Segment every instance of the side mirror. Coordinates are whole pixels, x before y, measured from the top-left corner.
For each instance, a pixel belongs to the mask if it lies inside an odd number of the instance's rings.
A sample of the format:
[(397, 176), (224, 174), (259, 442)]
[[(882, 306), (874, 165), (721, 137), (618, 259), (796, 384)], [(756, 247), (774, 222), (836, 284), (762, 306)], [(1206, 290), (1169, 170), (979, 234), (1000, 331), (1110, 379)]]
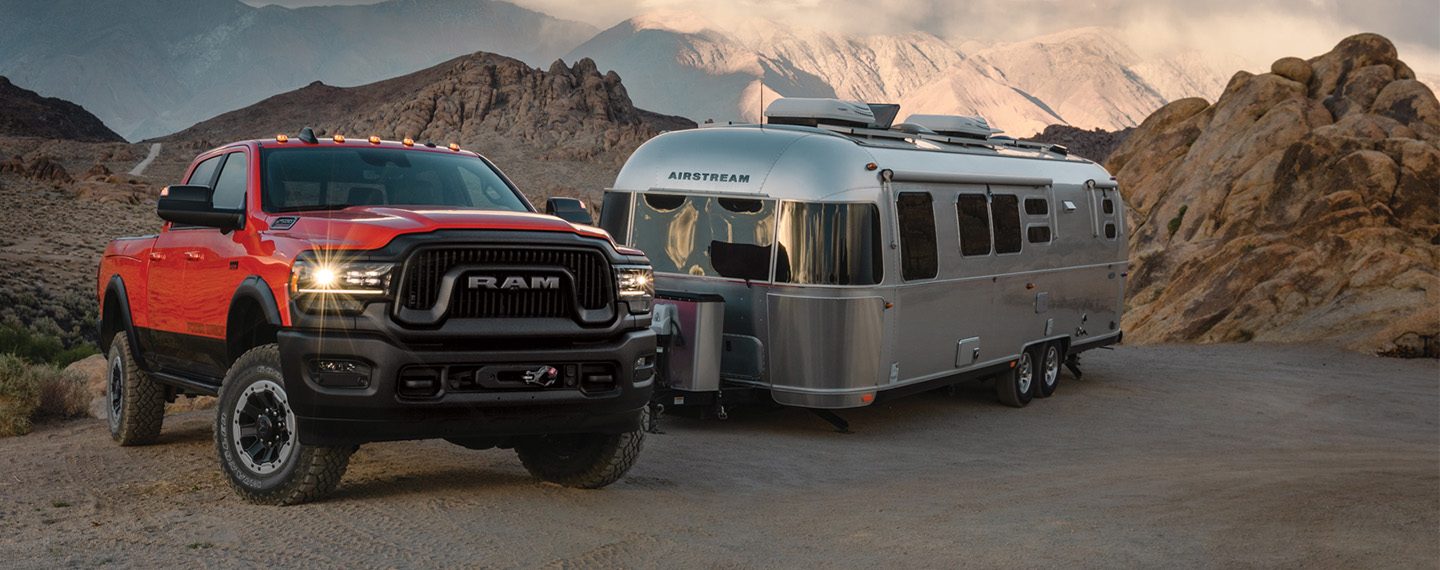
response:
[(558, 217), (572, 223), (584, 225), (594, 225), (594, 220), (584, 202), (576, 198), (552, 197), (546, 201), (545, 214)]
[(244, 227), (244, 214), (243, 210), (218, 209), (213, 207), (213, 191), (210, 187), (195, 185), (175, 185), (163, 189), (157, 205), (157, 213), (162, 219), (177, 224), (191, 226), (213, 227), (225, 231), (229, 231)]

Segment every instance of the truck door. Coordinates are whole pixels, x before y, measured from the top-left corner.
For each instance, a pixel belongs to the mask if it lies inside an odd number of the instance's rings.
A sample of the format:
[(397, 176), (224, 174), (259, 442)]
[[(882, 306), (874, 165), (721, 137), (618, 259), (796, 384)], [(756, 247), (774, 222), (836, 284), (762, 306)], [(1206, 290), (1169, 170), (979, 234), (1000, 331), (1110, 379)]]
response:
[[(149, 325), (146, 330), (140, 331), (143, 353), (161, 368), (184, 369), (191, 349), (185, 324), (188, 311), (183, 271), (186, 264), (185, 254), (200, 228), (167, 224), (156, 240), (149, 255), (146, 287)], [(224, 159), (223, 155), (206, 159), (197, 165), (186, 179), (185, 184), (212, 186), (219, 167)]]
[[(192, 341), (193, 350), (188, 359), (190, 372), (215, 379), (223, 378), (228, 365), (226, 350), (226, 327), (231, 303), (235, 292), (247, 273), (241, 270), (241, 261), (246, 255), (245, 239), (254, 234), (247, 228), (226, 232), (211, 227), (191, 230), (182, 253), (184, 266), (185, 300), (184, 326)], [(248, 154), (242, 150), (225, 155), (214, 184), (213, 202), (216, 208), (244, 209), (251, 169)]]

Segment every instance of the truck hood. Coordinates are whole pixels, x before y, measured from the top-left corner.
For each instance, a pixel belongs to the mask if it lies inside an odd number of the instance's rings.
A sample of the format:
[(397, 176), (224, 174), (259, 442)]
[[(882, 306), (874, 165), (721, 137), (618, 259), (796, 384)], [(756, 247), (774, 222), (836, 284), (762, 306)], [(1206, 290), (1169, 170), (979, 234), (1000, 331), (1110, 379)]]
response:
[[(572, 224), (556, 217), (533, 213), (489, 211), (458, 209), (402, 209), (380, 206), (356, 206), (341, 210), (272, 215), (269, 219), (270, 233), (307, 241), (314, 247), (345, 249), (376, 249), (384, 246), (399, 235), (455, 229), (483, 230), (563, 232), (610, 240), (607, 233), (596, 227)], [(286, 230), (280, 220), (289, 217), (298, 219)]]

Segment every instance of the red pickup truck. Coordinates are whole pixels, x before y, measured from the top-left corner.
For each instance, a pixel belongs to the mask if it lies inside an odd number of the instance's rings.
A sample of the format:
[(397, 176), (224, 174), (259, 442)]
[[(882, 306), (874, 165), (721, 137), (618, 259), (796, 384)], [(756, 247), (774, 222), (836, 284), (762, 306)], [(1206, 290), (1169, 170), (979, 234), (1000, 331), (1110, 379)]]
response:
[(299, 136), (237, 142), (198, 155), (182, 184), (162, 190), (157, 213), (166, 222), (158, 235), (117, 239), (108, 246), (99, 267), (100, 339), (107, 356), (110, 434), (122, 445), (150, 444), (160, 432), (165, 404), (179, 396), (219, 396), (214, 436), (223, 471), (239, 495), (258, 504), (293, 504), (318, 498), (336, 487), (357, 445), (379, 441), (440, 438), (471, 448), (513, 448), (532, 475), (561, 484), (595, 489), (615, 481), (633, 464), (641, 446), (654, 373), (655, 339), (649, 328), (654, 290), (650, 265), (642, 251), (621, 247), (600, 229), (539, 213), (492, 163), (471, 151), (405, 141), (317, 139), (308, 127)]

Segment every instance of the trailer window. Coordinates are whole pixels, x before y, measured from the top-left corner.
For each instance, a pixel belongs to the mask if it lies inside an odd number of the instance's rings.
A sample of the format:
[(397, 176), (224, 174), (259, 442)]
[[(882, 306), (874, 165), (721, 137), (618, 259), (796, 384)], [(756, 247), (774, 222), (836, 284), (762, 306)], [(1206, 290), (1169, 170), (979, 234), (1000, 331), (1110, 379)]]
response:
[(1107, 239), (1115, 239), (1117, 236), (1117, 229), (1115, 223), (1111, 222), (1107, 222), (1105, 225), (1105, 234)]
[(1110, 215), (1114, 214), (1115, 209), (1113, 200), (1109, 198), (1105, 198), (1102, 203), (1103, 211), (1105, 214)]
[(628, 237), (630, 210), (630, 202), (633, 194), (624, 192), (611, 192), (605, 193), (602, 199), (600, 215), (600, 227), (605, 230), (619, 243), (628, 243)]
[(1024, 203), (1026, 215), (1043, 216), (1048, 215), (1048, 201), (1043, 198), (1027, 198)]
[(1019, 216), (1019, 205), (1018, 198), (1014, 195), (997, 194), (992, 197), (991, 204), (991, 209), (994, 231), (995, 248), (997, 253), (1002, 254), (1019, 252), (1021, 248), (1021, 228)]
[(936, 276), (938, 263), (932, 198), (929, 193), (919, 192), (900, 193), (897, 199), (897, 212), (901, 246), (902, 274), (905, 280), (929, 279)]
[(1051, 240), (1051, 230), (1049, 226), (1043, 225), (1036, 225), (1027, 228), (1027, 238), (1030, 243), (1049, 243)]
[(648, 254), (656, 272), (768, 281), (776, 214), (774, 201), (647, 193), (635, 203), (632, 243)]
[(879, 211), (874, 204), (812, 203), (785, 202), (781, 208), (778, 235), (778, 251), (775, 262), (775, 282), (832, 285), (872, 285), (882, 282), (883, 268)]
[(990, 218), (986, 196), (979, 194), (962, 194), (958, 197), (957, 206), (958, 222), (961, 252), (963, 256), (974, 256), (989, 255), (991, 248)]

